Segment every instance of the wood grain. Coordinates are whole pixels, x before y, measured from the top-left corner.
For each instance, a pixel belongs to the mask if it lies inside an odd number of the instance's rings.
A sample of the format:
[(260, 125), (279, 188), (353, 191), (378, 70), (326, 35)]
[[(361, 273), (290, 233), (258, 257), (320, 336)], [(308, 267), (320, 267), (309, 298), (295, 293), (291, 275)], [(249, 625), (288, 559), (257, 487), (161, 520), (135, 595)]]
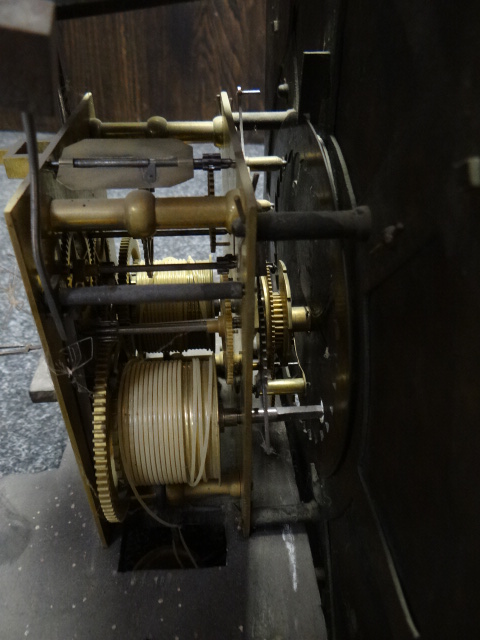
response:
[(69, 21), (60, 24), (60, 48), (70, 89), (76, 101), (87, 90), (93, 91), (97, 114), (103, 120), (143, 120), (155, 113), (171, 119), (190, 119), (209, 118), (217, 113), (216, 96), (222, 88), (233, 94), (238, 84), (263, 88), (265, 4), (251, 0), (214, 0), (206, 2), (187, 3)]
[[(103, 120), (120, 120), (141, 121), (156, 113), (170, 119), (209, 119), (219, 112), (215, 96), (223, 89), (235, 96), (237, 84), (245, 88), (260, 88), (263, 95), (265, 54), (265, 0), (204, 0), (114, 14), (58, 22), (59, 49), (72, 107), (78, 103), (86, 90), (93, 93), (97, 115)], [(0, 128), (19, 128), (20, 120), (16, 113), (0, 112)], [(263, 96), (251, 96), (245, 103), (245, 108), (262, 109)], [(58, 121), (44, 120), (39, 123), (39, 128), (46, 130), (58, 128)]]

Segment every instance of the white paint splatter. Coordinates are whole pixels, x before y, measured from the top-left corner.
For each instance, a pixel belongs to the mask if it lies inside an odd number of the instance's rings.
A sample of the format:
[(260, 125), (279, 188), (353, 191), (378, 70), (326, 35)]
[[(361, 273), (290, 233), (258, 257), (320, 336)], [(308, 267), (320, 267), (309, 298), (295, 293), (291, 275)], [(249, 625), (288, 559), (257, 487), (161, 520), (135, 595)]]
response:
[(294, 591), (297, 592), (298, 584), (297, 572), (296, 555), (296, 550), (295, 545), (294, 536), (289, 525), (285, 525), (284, 529), (282, 533), (282, 538), (285, 543), (287, 549), (289, 561), (289, 565), (292, 578), (292, 583)]

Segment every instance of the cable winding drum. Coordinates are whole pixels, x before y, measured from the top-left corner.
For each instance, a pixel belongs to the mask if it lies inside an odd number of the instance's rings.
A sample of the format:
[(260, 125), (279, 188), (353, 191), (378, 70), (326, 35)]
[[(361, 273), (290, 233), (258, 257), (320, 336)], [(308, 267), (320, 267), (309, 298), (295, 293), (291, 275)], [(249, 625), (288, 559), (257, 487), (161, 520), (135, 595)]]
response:
[[(212, 318), (214, 315), (212, 302), (200, 302), (184, 301), (186, 302), (154, 303), (141, 304), (139, 315), (139, 321), (143, 324), (157, 323)], [(184, 351), (188, 349), (203, 348), (212, 349), (211, 335), (203, 333), (194, 334), (184, 334), (172, 338), (172, 334), (144, 334), (138, 338), (139, 347), (143, 352), (152, 353), (162, 351), (167, 347), (169, 351)], [(208, 284), (213, 282), (213, 270), (193, 270), (154, 272), (152, 279), (144, 272), (138, 273), (136, 277), (136, 285), (160, 284)], [(169, 257), (155, 264), (179, 264), (183, 261)], [(193, 265), (195, 261), (189, 258), (187, 262)]]
[(196, 358), (165, 361), (160, 359), (132, 360), (125, 366), (121, 379), (118, 403), (118, 430), (122, 463), (136, 486), (179, 484), (185, 483), (195, 487), (201, 480), (220, 479), (220, 452), (217, 386), (214, 357)]

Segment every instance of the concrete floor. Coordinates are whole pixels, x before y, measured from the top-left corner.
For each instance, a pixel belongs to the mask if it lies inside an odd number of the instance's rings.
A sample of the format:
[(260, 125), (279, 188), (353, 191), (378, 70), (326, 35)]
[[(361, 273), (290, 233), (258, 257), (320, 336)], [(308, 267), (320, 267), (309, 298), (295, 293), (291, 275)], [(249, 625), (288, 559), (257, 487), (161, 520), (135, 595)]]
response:
[[(38, 363), (40, 352), (32, 351), (23, 355), (0, 357), (0, 476), (16, 473), (34, 473), (57, 467), (60, 463), (67, 440), (65, 428), (57, 404), (32, 405), (28, 393), (30, 383)], [(20, 183), (20, 180), (8, 180), (4, 168), (0, 167), (0, 347), (11, 345), (29, 345), (39, 346), (39, 340), (18, 270), (3, 214), (6, 204)], [(7, 148), (21, 137), (18, 132), (0, 132), (0, 148)]]

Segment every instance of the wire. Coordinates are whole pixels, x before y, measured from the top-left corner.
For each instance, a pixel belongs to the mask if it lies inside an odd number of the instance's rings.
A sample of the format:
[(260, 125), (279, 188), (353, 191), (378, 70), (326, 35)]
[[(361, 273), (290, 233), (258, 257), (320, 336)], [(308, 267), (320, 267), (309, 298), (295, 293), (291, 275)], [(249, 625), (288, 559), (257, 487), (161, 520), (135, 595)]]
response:
[(138, 493), (137, 486), (164, 484), (188, 484), (195, 487), (202, 479), (220, 478), (220, 457), (216, 389), (215, 369), (212, 355), (207, 360), (196, 358), (185, 360), (166, 361), (159, 359), (130, 361), (125, 367), (120, 384), (118, 407), (118, 429), (120, 454), (125, 475), (135, 497), (144, 510), (156, 521), (163, 526), (178, 530), (180, 540), (193, 566), (198, 566), (183, 537), (180, 526), (163, 520), (149, 507)]
[[(129, 485), (136, 499), (150, 517), (161, 525), (173, 529), (177, 529), (183, 546), (192, 563), (195, 568), (199, 568), (190, 550), (185, 541), (181, 531), (181, 526), (179, 525), (168, 522), (159, 517), (145, 502), (141, 497), (138, 492), (133, 481), (130, 471), (127, 467), (124, 466), (124, 471)], [(125, 452), (122, 434), (119, 430), (119, 447), (122, 460), (125, 460)]]
[(35, 265), (44, 293), (46, 303), (54, 321), (58, 334), (63, 342), (67, 342), (66, 334), (61, 317), (54, 299), (53, 292), (44, 265), (41, 247), (40, 222), (40, 217), (39, 204), (40, 200), (39, 191), (39, 171), (38, 152), (34, 119), (32, 113), (22, 112), (22, 121), (25, 132), (29, 164), (30, 188), (30, 211), (31, 239), (32, 251)]
[(172, 550), (176, 560), (181, 569), (185, 567), (184, 566), (179, 557), (177, 551), (174, 532), (172, 532)]

